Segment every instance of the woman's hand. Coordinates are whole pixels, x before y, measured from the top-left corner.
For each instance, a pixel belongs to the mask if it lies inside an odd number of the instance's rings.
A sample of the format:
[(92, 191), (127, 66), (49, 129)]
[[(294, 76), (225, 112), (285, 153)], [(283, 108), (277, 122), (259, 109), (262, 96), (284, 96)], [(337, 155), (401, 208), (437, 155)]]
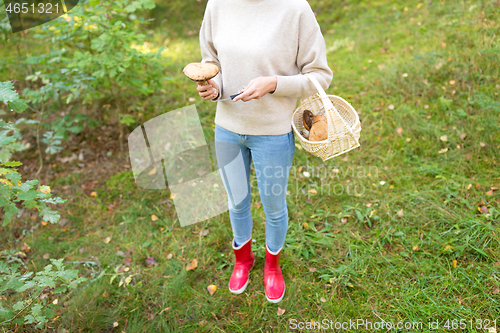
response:
[(203, 85), (202, 86), (200, 82), (198, 82), (197, 90), (200, 96), (201, 97), (205, 100), (212, 100), (216, 98), (218, 96), (219, 92), (219, 88), (216, 82), (211, 79), (207, 81), (207, 85)]
[(243, 87), (243, 90), (238, 91), (238, 93), (243, 92), (232, 100), (237, 101), (241, 99), (242, 101), (246, 102), (253, 99), (259, 99), (268, 93), (275, 91), (277, 83), (277, 76), (268, 76), (266, 77), (258, 77), (250, 81), (247, 86)]

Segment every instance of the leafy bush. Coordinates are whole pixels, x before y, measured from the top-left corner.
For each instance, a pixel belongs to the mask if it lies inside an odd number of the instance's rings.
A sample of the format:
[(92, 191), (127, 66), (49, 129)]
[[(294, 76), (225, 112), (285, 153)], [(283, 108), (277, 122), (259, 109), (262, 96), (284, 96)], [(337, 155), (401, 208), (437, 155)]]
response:
[[(15, 324), (28, 324), (37, 323), (36, 328), (42, 328), (45, 323), (54, 316), (55, 304), (47, 304), (47, 297), (37, 301), (45, 290), (50, 288), (53, 295), (66, 292), (68, 288), (74, 288), (87, 278), (78, 278), (78, 270), (66, 270), (62, 263), (63, 259), (51, 259), (52, 264), (47, 265), (43, 270), (35, 274), (26, 270), (21, 272), (20, 266), (25, 264), (15, 255), (15, 251), (1, 251), (0, 255), (7, 260), (0, 260), (0, 326)], [(19, 210), (18, 205), (22, 205), (27, 209), (36, 208), (40, 213), (43, 220), (53, 223), (59, 221), (60, 217), (56, 210), (51, 210), (47, 204), (58, 204), (66, 201), (59, 197), (51, 198), (50, 187), (42, 185), (35, 189), (39, 180), (29, 180), (21, 183), (21, 176), (15, 168), (23, 164), (18, 161), (9, 161), (12, 151), (20, 150), (18, 144), (18, 130), (15, 123), (7, 123), (0, 118), (0, 127), (6, 129), (0, 133), (0, 205), (3, 209), (3, 222), (1, 226), (5, 227)], [(11, 82), (0, 82), (0, 100), (14, 110), (19, 112), (27, 107), (26, 103), (20, 99)], [(14, 131), (12, 136), (7, 135), (10, 131)], [(20, 316), (25, 310), (29, 310), (25, 314)]]

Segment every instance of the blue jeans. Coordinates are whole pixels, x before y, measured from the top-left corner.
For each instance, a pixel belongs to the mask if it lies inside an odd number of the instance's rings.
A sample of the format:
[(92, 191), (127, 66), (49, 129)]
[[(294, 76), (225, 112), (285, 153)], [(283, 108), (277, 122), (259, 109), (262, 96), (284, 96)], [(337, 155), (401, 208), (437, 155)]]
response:
[[(251, 203), (250, 174), (252, 159), (254, 164), (259, 193), (266, 218), (266, 244), (272, 252), (276, 252), (284, 245), (288, 226), (288, 213), (286, 195), (289, 175), (295, 151), (294, 136), (293, 131), (282, 135), (240, 135), (215, 125), (215, 142), (226, 142), (230, 144), (216, 145), (216, 153), (220, 171), (223, 165), (232, 164), (232, 167), (225, 168), (221, 174), (228, 197), (229, 214), (236, 246), (240, 245), (251, 237), (253, 224), (250, 207)], [(229, 163), (234, 159), (235, 154), (228, 154), (225, 148), (230, 146), (242, 156), (238, 159), (243, 163)], [(240, 166), (244, 165), (244, 169)]]

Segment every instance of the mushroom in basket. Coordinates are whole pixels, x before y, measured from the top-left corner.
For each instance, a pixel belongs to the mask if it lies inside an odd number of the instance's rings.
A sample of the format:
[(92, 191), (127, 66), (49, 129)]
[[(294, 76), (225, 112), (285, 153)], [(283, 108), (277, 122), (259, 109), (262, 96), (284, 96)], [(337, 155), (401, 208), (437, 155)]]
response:
[(303, 137), (310, 141), (322, 141), (328, 139), (328, 133), (327, 118), (322, 115), (318, 115), (314, 116), (314, 114), (309, 110), (304, 110), (303, 115), (303, 124), (305, 128), (301, 133)]

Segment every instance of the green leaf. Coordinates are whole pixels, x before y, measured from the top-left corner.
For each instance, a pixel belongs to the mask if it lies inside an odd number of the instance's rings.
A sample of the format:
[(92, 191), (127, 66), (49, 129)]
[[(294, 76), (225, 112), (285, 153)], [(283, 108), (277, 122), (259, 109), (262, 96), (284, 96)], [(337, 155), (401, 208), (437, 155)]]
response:
[(60, 216), (56, 210), (51, 210), (47, 207), (45, 207), (40, 211), (43, 220), (51, 223), (55, 223), (59, 221), (60, 217)]
[(0, 146), (3, 146), (11, 143), (15, 141), (17, 140), (12, 136), (7, 136), (4, 134), (0, 134)]
[(14, 172), (8, 173), (6, 176), (10, 181), (16, 185), (17, 185), (17, 183), (21, 181), (21, 175), (15, 171)]
[(19, 99), (19, 97), (18, 93), (14, 90), (14, 86), (12, 82), (10, 81), (6, 81), (8, 82), (0, 82), (0, 101), (2, 101), (6, 103), (15, 101)]
[(17, 196), (19, 200), (31, 200), (35, 199), (38, 195), (39, 192), (34, 190), (30, 190), (27, 192), (23, 193), (19, 193)]
[(18, 161), (9, 161), (1, 164), (8, 167), (12, 167), (21, 166), (22, 164), (22, 163)]
[(11, 102), (9, 102), (8, 105), (9, 108), (12, 109), (17, 112), (22, 112), (29, 106), (22, 100), (21, 99)]

